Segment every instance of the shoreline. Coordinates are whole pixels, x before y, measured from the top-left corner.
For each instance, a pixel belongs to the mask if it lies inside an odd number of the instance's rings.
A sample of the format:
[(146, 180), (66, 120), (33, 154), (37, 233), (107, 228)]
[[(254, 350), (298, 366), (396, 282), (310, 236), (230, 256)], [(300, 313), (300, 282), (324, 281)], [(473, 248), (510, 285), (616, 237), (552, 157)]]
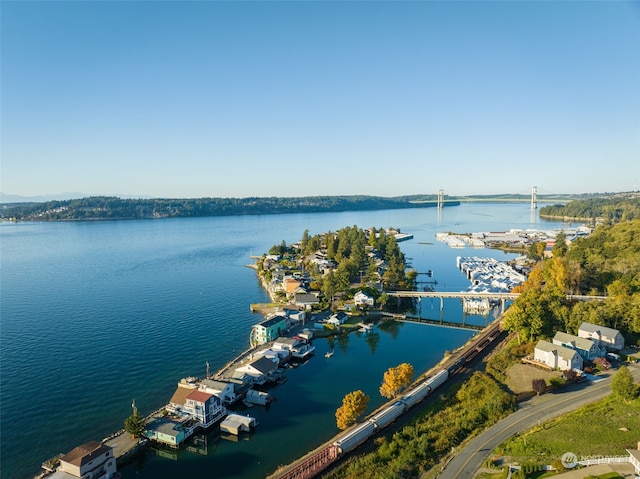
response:
[[(123, 467), (145, 451), (153, 442), (146, 437), (134, 438), (123, 429), (119, 430), (103, 439), (99, 442), (113, 447), (113, 453), (119, 467)], [(220, 378), (233, 367), (240, 364), (256, 351), (264, 347), (268, 347), (269, 343), (262, 345), (247, 348), (209, 377), (214, 378)], [(259, 273), (257, 264), (246, 265), (255, 271), (262, 286), (273, 301), (274, 295), (270, 290), (266, 281)], [(151, 421), (166, 408), (166, 404), (144, 416), (145, 423)], [(377, 321), (381, 318), (381, 314), (377, 313), (371, 314), (366, 314), (359, 317), (358, 320), (363, 321)], [(339, 331), (332, 331), (327, 335), (348, 334), (353, 331), (357, 331), (357, 328), (343, 328)], [(291, 333), (286, 336), (295, 335), (297, 330), (303, 328), (305, 324), (300, 324), (293, 328)], [(41, 478), (46, 477), (56, 471), (41, 473), (35, 477)], [(436, 367), (452, 355), (445, 355), (434, 367)], [(418, 380), (424, 377), (425, 372), (418, 376)], [(469, 340), (472, 341), (478, 335), (475, 335)], [(274, 303), (274, 308), (278, 308), (278, 304)]]

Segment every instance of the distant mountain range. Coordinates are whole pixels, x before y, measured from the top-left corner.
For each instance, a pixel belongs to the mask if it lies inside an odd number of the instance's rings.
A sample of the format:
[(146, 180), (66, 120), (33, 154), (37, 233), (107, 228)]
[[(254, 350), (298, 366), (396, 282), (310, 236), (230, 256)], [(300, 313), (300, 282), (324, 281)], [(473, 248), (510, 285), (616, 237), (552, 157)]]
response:
[(0, 192), (0, 203), (11, 203), (34, 202), (62, 201), (81, 198), (91, 196), (84, 193), (74, 192), (55, 194), (32, 196), (24, 196), (11, 194), (7, 194)]

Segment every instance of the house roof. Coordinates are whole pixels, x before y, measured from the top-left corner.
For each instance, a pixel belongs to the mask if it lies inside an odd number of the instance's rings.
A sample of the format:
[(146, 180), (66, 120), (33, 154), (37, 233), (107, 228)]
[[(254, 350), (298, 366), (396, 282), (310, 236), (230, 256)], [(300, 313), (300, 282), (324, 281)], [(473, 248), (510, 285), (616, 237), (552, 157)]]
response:
[(262, 322), (258, 325), (266, 328), (272, 326), (273, 326), (281, 322), (285, 322), (286, 318), (283, 316), (279, 315), (275, 315), (262, 321)]
[(570, 361), (579, 353), (571, 349), (567, 348), (563, 346), (556, 345), (544, 340), (541, 340), (536, 344), (535, 349), (540, 350), (546, 352), (550, 352), (555, 354), (565, 360)]
[(207, 379), (204, 380), (200, 383), (209, 389), (221, 391), (225, 390), (229, 385), (230, 387), (230, 383), (222, 381), (213, 380)]
[(582, 338), (563, 332), (557, 332), (552, 340), (557, 341), (564, 343), (571, 343), (578, 349), (586, 351), (590, 351), (592, 349), (596, 346), (594, 342), (587, 338)]
[(291, 346), (295, 346), (300, 340), (298, 339), (286, 337), (280, 337), (274, 341), (274, 344), (279, 344)]
[(297, 293), (295, 296), (295, 302), (298, 303), (319, 303), (319, 300), (317, 296), (313, 294), (309, 293)]
[(277, 368), (277, 365), (272, 361), (264, 357), (262, 357), (249, 364), (249, 365), (257, 370), (263, 374), (267, 374)]
[(236, 369), (230, 372), (230, 379), (235, 380), (241, 381), (243, 384), (245, 380), (249, 376), (246, 372), (238, 369)]
[(606, 327), (585, 322), (584, 321), (578, 330), (593, 333), (599, 333), (601, 337), (615, 338), (619, 334), (620, 334), (618, 330), (611, 328)]
[(82, 466), (92, 461), (96, 458), (113, 449), (111, 447), (96, 441), (90, 441), (75, 448), (60, 459), (60, 460), (75, 466)]
[(156, 418), (147, 425), (147, 431), (153, 431), (158, 432), (163, 434), (169, 436), (177, 437), (183, 430), (182, 424), (180, 422), (172, 420), (168, 418)]
[(182, 405), (183, 407), (186, 403), (186, 399), (189, 394), (197, 388), (193, 385), (191, 385), (182, 383), (178, 383), (178, 386), (176, 390), (170, 400), (170, 404)]
[(187, 397), (188, 400), (191, 400), (196, 402), (203, 403), (207, 402), (213, 395), (200, 390), (193, 390)]

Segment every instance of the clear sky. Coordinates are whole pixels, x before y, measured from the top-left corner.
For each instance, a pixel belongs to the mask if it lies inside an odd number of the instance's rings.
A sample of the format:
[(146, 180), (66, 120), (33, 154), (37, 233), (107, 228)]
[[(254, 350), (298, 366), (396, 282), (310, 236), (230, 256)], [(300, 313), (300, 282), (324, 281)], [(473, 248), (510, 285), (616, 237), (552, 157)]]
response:
[(173, 197), (208, 197), (435, 194), (439, 188), (452, 195), (507, 193), (529, 194), (535, 184), (539, 194), (629, 191), (640, 186), (640, 1), (199, 1), (61, 1), (1, 1), (1, 192), (26, 196), (74, 191), (94, 195)]

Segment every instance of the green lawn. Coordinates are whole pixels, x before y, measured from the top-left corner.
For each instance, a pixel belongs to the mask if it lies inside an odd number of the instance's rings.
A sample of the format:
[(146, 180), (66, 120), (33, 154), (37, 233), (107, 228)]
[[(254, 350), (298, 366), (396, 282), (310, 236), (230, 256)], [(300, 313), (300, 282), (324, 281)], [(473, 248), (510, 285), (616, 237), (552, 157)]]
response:
[(585, 407), (535, 428), (524, 434), (512, 438), (498, 448), (498, 453), (508, 457), (510, 461), (523, 463), (550, 464), (567, 452), (574, 452), (578, 457), (592, 455), (613, 456), (626, 455), (626, 449), (635, 449), (640, 438), (640, 399), (630, 402), (623, 402), (609, 397), (603, 400)]

